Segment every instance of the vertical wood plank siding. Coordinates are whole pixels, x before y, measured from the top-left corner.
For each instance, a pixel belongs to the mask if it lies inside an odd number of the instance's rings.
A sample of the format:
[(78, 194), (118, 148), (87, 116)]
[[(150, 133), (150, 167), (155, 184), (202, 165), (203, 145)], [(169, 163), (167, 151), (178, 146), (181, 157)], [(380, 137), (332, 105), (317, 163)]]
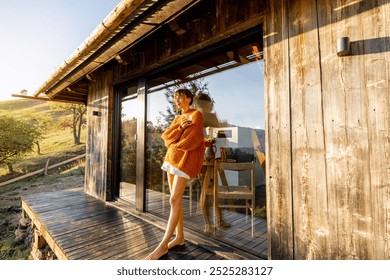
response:
[(373, 231), (374, 235), (379, 237), (374, 240), (375, 250), (380, 250), (380, 254), (376, 258), (385, 259), (390, 259), (390, 3), (386, 0), (378, 1), (383, 5), (377, 16), (367, 18), (363, 24), (366, 25), (377, 26), (365, 35), (365, 41), (364, 48), (369, 51), (377, 46), (379, 50), (378, 53), (373, 53), (366, 65), (367, 85), (366, 87), (368, 100), (368, 107), (367, 109), (370, 125), (368, 129), (369, 145), (370, 149), (368, 166), (370, 166), (370, 174), (371, 194), (373, 214)]
[(292, 161), (293, 207), (294, 247), (294, 259), (319, 259), (328, 258), (329, 254), (328, 240), (329, 234), (327, 203), (324, 144), (324, 125), (322, 109), (321, 73), (319, 58), (319, 49), (316, 1), (299, 0), (290, 2), (288, 12), (289, 32), (290, 67), (291, 85), (291, 115)]
[[(335, 0), (314, 1), (304, 0), (268, 1), (265, 54), (267, 113), (267, 149), (269, 232), (270, 259), (292, 258), (299, 259), (390, 259), (389, 249), (390, 219), (390, 58), (390, 3), (385, 0), (356, 2)], [(352, 42), (352, 56), (338, 57), (336, 53), (337, 37), (349, 36)], [(281, 123), (291, 128), (291, 139), (282, 131)], [(291, 111), (281, 106), (291, 100)], [(290, 163), (292, 167), (291, 177), (287, 170)], [(293, 253), (287, 249), (293, 242)]]
[[(385, 69), (389, 62), (389, 49), (383, 49), (380, 42), (384, 37), (389, 45), (388, 23), (385, 29), (385, 10), (389, 9), (388, 1), (365, 1), (340, 11), (336, 8), (348, 2), (327, 1), (318, 5), (319, 15), (320, 26), (326, 26), (325, 31), (320, 33), (321, 42), (336, 42), (338, 37), (349, 36), (353, 42), (352, 56), (340, 58), (334, 55), (335, 50), (321, 43), (321, 58), (324, 81), (323, 85), (324, 97), (324, 109), (326, 132), (326, 149), (328, 186), (331, 202), (333, 233), (333, 239), (338, 241), (332, 248), (339, 259), (388, 259), (389, 210), (389, 145), (386, 152), (386, 144), (389, 138), (389, 71)], [(324, 13), (326, 4), (328, 11)]]
[[(106, 196), (108, 177), (108, 160), (111, 156), (108, 149), (112, 140), (110, 136), (112, 132), (108, 130), (111, 126), (112, 112), (112, 97), (113, 93), (110, 85), (112, 81), (112, 71), (107, 71), (96, 77), (96, 80), (89, 82), (88, 107), (87, 114), (88, 118), (87, 129), (86, 157), (85, 174), (85, 192), (90, 195), (103, 200), (106, 200)], [(97, 112), (95, 116), (93, 112)]]
[(267, 159), (266, 164), (267, 176), (267, 220), (269, 231), (268, 238), (269, 254), (270, 258), (279, 259), (293, 259), (292, 201), (291, 184), (291, 165), (290, 110), (289, 70), (288, 35), (287, 6), (284, 0), (278, 1), (268, 1), (265, 34), (264, 42), (265, 72), (266, 127), (267, 133), (266, 151)]

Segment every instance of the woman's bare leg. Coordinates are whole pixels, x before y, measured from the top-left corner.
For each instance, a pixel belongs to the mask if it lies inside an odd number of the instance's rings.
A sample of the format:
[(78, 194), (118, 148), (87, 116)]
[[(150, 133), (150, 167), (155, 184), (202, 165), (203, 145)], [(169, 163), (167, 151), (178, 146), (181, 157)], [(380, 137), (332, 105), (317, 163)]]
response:
[[(185, 241), (184, 236), (184, 230), (183, 215), (183, 211), (181, 203), (180, 206), (179, 218), (175, 231), (175, 237), (172, 241), (168, 243), (168, 249), (170, 249), (178, 245), (183, 245)], [(168, 181), (170, 189), (171, 194), (172, 193), (172, 189), (173, 181), (175, 176), (171, 174), (168, 174)]]
[(174, 176), (171, 189), (170, 203), (171, 207), (168, 221), (167, 226), (163, 239), (154, 251), (145, 258), (151, 260), (157, 260), (168, 252), (168, 248), (169, 241), (178, 225), (180, 219), (182, 219), (181, 200), (183, 193), (187, 183), (188, 179), (183, 178), (178, 176)]

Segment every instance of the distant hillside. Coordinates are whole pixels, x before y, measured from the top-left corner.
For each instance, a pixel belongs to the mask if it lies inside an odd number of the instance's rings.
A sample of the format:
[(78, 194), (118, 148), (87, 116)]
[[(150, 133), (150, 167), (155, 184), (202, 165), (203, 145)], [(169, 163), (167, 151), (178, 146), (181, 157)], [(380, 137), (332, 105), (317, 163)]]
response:
[(0, 110), (23, 110), (36, 107), (45, 107), (49, 108), (49, 106), (48, 102), (44, 101), (27, 99), (18, 99), (14, 100), (0, 101)]
[(0, 113), (3, 112), (12, 112), (13, 116), (18, 117), (18, 116), (22, 116), (26, 114), (37, 113), (41, 113), (49, 115), (47, 116), (52, 116), (56, 115), (51, 111), (49, 102), (45, 101), (26, 99), (20, 99), (16, 100), (0, 101)]

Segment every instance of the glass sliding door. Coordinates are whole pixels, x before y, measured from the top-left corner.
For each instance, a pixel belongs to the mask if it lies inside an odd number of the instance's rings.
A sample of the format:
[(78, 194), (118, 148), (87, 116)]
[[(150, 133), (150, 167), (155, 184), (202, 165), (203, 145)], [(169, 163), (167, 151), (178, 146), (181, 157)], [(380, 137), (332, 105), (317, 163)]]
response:
[[(226, 48), (219, 53), (214, 52), (212, 56), (194, 60), (194, 64), (181, 67), (177, 67), (178, 79), (174, 81), (174, 71), (170, 71), (168, 76), (161, 75), (149, 81), (150, 87), (147, 96), (147, 129), (146, 146), (147, 150), (146, 183), (146, 203), (147, 211), (166, 220), (169, 214), (169, 190), (165, 175), (160, 168), (166, 151), (161, 135), (176, 115), (172, 97), (175, 90), (185, 86), (198, 96), (193, 105), (202, 112), (204, 119), (204, 138), (212, 138), (215, 142), (215, 159), (220, 160), (224, 156), (224, 161), (239, 165), (253, 162), (253, 176), (250, 170), (237, 171), (219, 170), (217, 175), (214, 171), (214, 161), (205, 160), (203, 168), (199, 175), (189, 181), (182, 200), (185, 227), (219, 240), (257, 256), (267, 257), (267, 231), (265, 207), (265, 178), (263, 162), (265, 155), (264, 66), (261, 53), (262, 43), (256, 40), (247, 40), (232, 45), (231, 49)], [(218, 200), (219, 205), (231, 205), (227, 207), (216, 207), (212, 189), (217, 177), (218, 181), (217, 190), (221, 197), (226, 188), (235, 191), (241, 191), (241, 187), (252, 185), (254, 192), (248, 202), (232, 198)], [(184, 70), (188, 71), (186, 83), (180, 81)], [(251, 209), (245, 209), (245, 205), (250, 205)]]
[(121, 122), (120, 130), (119, 167), (119, 197), (129, 202), (134, 206), (136, 199), (136, 179), (137, 159), (136, 161), (137, 153), (137, 126), (138, 118), (137, 93), (136, 87), (128, 88), (125, 95), (121, 100), (121, 110), (120, 114)]

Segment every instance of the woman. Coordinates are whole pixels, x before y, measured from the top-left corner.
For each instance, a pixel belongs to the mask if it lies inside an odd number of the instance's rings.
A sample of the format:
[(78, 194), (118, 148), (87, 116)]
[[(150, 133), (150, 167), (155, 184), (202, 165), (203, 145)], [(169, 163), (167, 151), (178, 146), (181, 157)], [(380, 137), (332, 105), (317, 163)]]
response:
[[(168, 149), (164, 159), (162, 169), (166, 171), (171, 194), (170, 199), (170, 204), (171, 208), (166, 230), (162, 240), (154, 251), (145, 258), (151, 260), (156, 260), (167, 254), (168, 250), (176, 246), (183, 245), (185, 241), (183, 227), (183, 214), (181, 200), (184, 191), (188, 180), (194, 177), (199, 173), (203, 163), (204, 153), (203, 117), (201, 112), (190, 107), (193, 100), (193, 94), (187, 89), (178, 89), (174, 95), (174, 102), (181, 114), (174, 119), (170, 126), (166, 129), (162, 135), (165, 145)], [(176, 228), (176, 234), (174, 240), (170, 240)]]

